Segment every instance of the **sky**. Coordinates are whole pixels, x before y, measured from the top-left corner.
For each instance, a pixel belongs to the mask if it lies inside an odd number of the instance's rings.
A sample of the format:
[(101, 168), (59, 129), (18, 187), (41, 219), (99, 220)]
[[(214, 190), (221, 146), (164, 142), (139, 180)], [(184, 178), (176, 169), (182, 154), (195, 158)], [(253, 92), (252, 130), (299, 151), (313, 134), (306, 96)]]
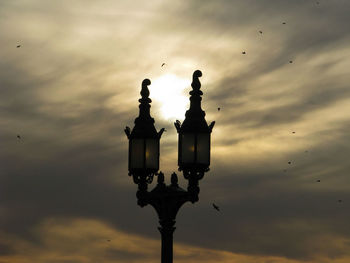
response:
[[(127, 126), (133, 127), (133, 121), (137, 116), (142, 80), (150, 78), (151, 113), (157, 129), (167, 128), (161, 139), (160, 168), (169, 184), (171, 172), (177, 171), (177, 133), (172, 123), (177, 119), (183, 121), (185, 112), (189, 105), (188, 95), (193, 72), (198, 69), (202, 71), (203, 108), (207, 122), (216, 121), (212, 136), (210, 171), (200, 180), (200, 202), (185, 204), (178, 214), (174, 239), (174, 262), (267, 263), (350, 263), (350, 86), (350, 31), (350, 2), (346, 0), (216, 0), (143, 1), (93, 0), (1, 0), (0, 8), (0, 263), (132, 263), (160, 261), (160, 237), (156, 213), (150, 205), (140, 209), (135, 196), (137, 187), (128, 175), (127, 160), (128, 142), (123, 130)], [(186, 181), (178, 171), (180, 187), (186, 188)], [(212, 202), (220, 206), (220, 212), (213, 209)]]

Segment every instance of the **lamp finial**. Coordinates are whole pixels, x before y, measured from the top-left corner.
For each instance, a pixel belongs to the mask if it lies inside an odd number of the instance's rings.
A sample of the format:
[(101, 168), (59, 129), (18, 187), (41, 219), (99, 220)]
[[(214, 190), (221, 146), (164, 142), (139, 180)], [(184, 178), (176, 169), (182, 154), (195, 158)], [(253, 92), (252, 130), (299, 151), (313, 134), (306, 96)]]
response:
[(150, 93), (148, 87), (150, 84), (151, 86), (151, 81), (148, 79), (144, 79), (142, 83), (142, 88), (140, 94), (142, 97), (142, 99), (148, 99)]
[(199, 90), (201, 86), (201, 84), (199, 80), (199, 76), (200, 77), (202, 76), (202, 72), (200, 70), (196, 70), (193, 74), (193, 80), (191, 85), (194, 91), (195, 90)]

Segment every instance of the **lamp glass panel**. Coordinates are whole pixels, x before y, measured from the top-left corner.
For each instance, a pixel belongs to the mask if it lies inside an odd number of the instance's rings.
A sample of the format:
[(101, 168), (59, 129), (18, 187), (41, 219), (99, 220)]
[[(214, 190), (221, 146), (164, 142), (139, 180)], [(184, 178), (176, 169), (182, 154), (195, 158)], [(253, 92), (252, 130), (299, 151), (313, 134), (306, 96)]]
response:
[(146, 150), (145, 154), (146, 162), (146, 168), (154, 169), (158, 170), (159, 166), (159, 140), (157, 139), (146, 139)]
[(131, 139), (131, 146), (130, 163), (130, 167), (131, 169), (144, 168), (144, 140), (142, 139)]
[(182, 136), (181, 140), (182, 144), (181, 147), (182, 163), (194, 163), (195, 151), (195, 134), (189, 133), (185, 133), (180, 136)]
[(200, 133), (198, 134), (197, 135), (197, 163), (210, 165), (209, 164), (210, 160), (210, 134), (208, 133)]

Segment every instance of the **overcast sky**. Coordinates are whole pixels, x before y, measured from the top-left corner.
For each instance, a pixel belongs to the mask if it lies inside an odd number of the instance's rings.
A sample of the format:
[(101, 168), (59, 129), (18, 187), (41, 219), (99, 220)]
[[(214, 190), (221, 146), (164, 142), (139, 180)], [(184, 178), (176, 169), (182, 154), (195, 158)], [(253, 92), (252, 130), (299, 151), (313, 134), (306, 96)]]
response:
[[(144, 1), (94, 0), (1, 0), (0, 5), (0, 263), (89, 263), (160, 262), (160, 237), (156, 212), (149, 206), (140, 209), (136, 202), (136, 186), (127, 173), (127, 139), (123, 131), (125, 126), (133, 127), (133, 121), (137, 117), (142, 79), (150, 78), (151, 113), (158, 131), (162, 126), (168, 130), (162, 135), (160, 167), (169, 183), (172, 171), (177, 171), (177, 136), (173, 123), (177, 119), (183, 121), (188, 102), (192, 73), (199, 68), (202, 72), (203, 108), (206, 112), (207, 122), (216, 121), (212, 136), (211, 168), (200, 183), (200, 201), (195, 204), (186, 204), (178, 213), (174, 241), (174, 262), (268, 263), (343, 263), (350, 262), (350, 73), (350, 0), (215, 0)], [(187, 183), (179, 172), (179, 184), (185, 188)], [(221, 213), (212, 208), (213, 201), (220, 207)]]

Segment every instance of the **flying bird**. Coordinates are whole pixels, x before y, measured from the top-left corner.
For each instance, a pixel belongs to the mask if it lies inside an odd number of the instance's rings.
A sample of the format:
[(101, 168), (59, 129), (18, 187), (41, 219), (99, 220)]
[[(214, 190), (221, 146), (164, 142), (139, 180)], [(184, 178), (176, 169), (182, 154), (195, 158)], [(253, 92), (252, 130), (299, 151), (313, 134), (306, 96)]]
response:
[(16, 48), (20, 48), (21, 46), (22, 45), (17, 45)]
[(244, 52), (243, 50), (242, 54), (246, 54), (245, 50)]
[(286, 24), (286, 22), (281, 23), (284, 24)]
[(320, 182), (320, 180), (317, 180), (317, 182)]
[(289, 63), (293, 63), (292, 59), (291, 61), (290, 59)]
[(16, 138), (21, 139), (21, 136), (19, 135), (16, 136), (18, 137)]
[(110, 242), (112, 240), (108, 239), (107, 242)]
[(295, 131), (291, 132), (294, 134), (295, 134)]
[(219, 106), (218, 108), (217, 108), (219, 112), (221, 108)]
[(340, 198), (338, 201), (339, 203), (343, 201), (341, 200)]
[(215, 210), (220, 211), (219, 207), (213, 203), (212, 205)]
[(161, 67), (162, 67), (167, 64), (163, 63), (162, 63)]
[(262, 34), (263, 33), (260, 29), (259, 33)]
[(288, 164), (291, 164), (291, 161), (288, 161)]

